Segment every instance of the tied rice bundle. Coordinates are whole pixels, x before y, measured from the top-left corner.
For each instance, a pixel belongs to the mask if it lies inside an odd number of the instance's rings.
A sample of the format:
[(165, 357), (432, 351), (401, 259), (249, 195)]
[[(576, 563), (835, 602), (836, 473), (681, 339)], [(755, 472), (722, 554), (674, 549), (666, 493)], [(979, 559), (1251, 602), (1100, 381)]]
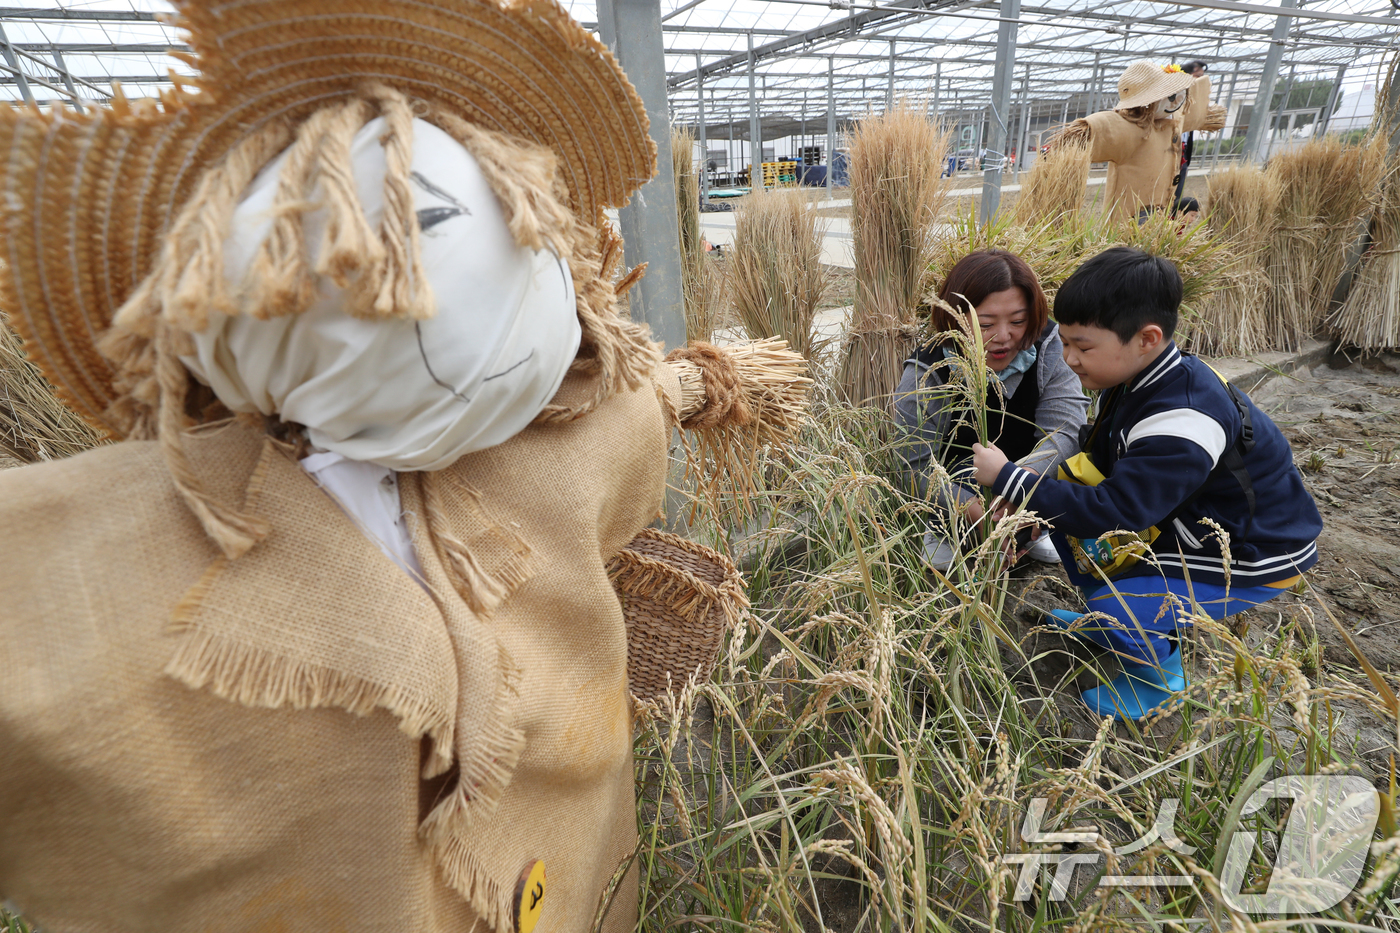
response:
[(1090, 165), (1088, 140), (1086, 134), (1062, 132), (1052, 140), (1047, 151), (1037, 158), (1022, 188), (1020, 196), (1015, 206), (1015, 215), (1018, 222), (1027, 225), (1048, 221), (1056, 221), (1067, 215), (1079, 212), (1083, 206)]
[(687, 340), (709, 341), (716, 327), (721, 295), (719, 275), (708, 260), (700, 228), (700, 188), (693, 157), (694, 138), (689, 131), (673, 128), (671, 139), (672, 164), (676, 190), (681, 252), (682, 291), (685, 308)]
[(947, 181), (941, 177), (942, 153), (948, 148), (948, 134), (926, 118), (922, 110), (903, 102), (886, 114), (868, 117), (859, 124), (850, 141), (850, 177), (856, 292), (840, 384), (847, 399), (855, 405), (872, 405), (891, 412), (894, 390), (899, 380), (903, 363), (918, 333), (915, 313), (928, 289), (930, 265), (937, 250), (935, 224), (947, 195)]
[(771, 450), (781, 451), (791, 447), (807, 417), (810, 388), (807, 361), (776, 337), (720, 348), (702, 342), (670, 352), (666, 360), (680, 378), (682, 398), (677, 418), (682, 428), (691, 433), (686, 471), (694, 478), (698, 494), (713, 503), (717, 515), (728, 512), (748, 517), (759, 484), (762, 458)]
[(1267, 335), (1275, 349), (1293, 349), (1315, 332), (1323, 320), (1332, 292), (1344, 270), (1346, 250), (1368, 208), (1368, 197), (1378, 182), (1383, 166), (1376, 139), (1359, 146), (1346, 146), (1334, 138), (1313, 141), (1272, 158), (1266, 172), (1276, 179), (1280, 194), (1269, 251), (1268, 271), (1271, 283)]
[(1269, 290), (1268, 251), (1280, 193), (1276, 177), (1251, 164), (1219, 170), (1208, 178), (1207, 215), (1208, 224), (1226, 243), (1236, 258), (1235, 264), (1223, 272), (1220, 286), (1206, 298), (1201, 310), (1204, 325), (1197, 330), (1195, 347), (1200, 352), (1217, 355), (1236, 355), (1253, 353), (1268, 349), (1266, 304)]
[(1400, 347), (1400, 152), (1390, 156), (1370, 227), (1371, 244), (1363, 257), (1363, 264), (1345, 301), (1328, 320), (1328, 324), (1343, 343), (1363, 349), (1384, 349)]
[(736, 227), (729, 272), (729, 292), (738, 317), (751, 339), (781, 338), (792, 351), (809, 360), (815, 350), (813, 324), (817, 309), (832, 279), (821, 263), (822, 240), (825, 230), (799, 190), (757, 191), (743, 198), (735, 208)]
[(96, 432), (61, 401), (36, 367), (25, 358), (20, 339), (0, 313), (0, 463), (6, 460), (30, 463), (64, 458), (96, 446), (100, 441)]

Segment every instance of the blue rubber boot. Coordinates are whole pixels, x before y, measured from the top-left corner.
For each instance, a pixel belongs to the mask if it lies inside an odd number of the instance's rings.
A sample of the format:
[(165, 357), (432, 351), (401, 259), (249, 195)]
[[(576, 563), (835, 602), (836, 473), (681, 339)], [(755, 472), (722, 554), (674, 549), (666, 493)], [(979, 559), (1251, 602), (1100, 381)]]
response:
[(1159, 664), (1123, 661), (1121, 674), (1108, 684), (1088, 690), (1081, 697), (1097, 716), (1112, 716), (1126, 720), (1139, 720), (1170, 699), (1173, 694), (1183, 692), (1187, 687), (1180, 647), (1175, 647), (1170, 655), (1161, 659)]

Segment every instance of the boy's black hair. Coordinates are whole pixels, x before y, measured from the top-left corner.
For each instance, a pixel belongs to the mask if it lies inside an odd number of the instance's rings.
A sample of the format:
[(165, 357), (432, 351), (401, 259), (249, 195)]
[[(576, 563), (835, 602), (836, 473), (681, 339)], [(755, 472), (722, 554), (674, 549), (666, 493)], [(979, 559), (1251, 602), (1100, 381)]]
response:
[(1114, 331), (1122, 343), (1127, 343), (1147, 324), (1158, 324), (1167, 339), (1173, 335), (1183, 294), (1183, 282), (1175, 266), (1167, 260), (1132, 247), (1113, 247), (1083, 263), (1058, 289), (1054, 303), (1054, 317), (1061, 324), (1096, 326)]

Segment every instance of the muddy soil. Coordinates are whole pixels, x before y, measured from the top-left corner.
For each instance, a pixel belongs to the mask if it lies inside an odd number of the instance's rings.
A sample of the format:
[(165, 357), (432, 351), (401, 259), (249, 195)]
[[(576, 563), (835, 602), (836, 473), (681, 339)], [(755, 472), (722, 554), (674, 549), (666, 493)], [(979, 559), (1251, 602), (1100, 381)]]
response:
[[(1263, 651), (1281, 637), (1293, 637), (1306, 661), (1303, 671), (1316, 681), (1316, 671), (1345, 678), (1367, 692), (1373, 691), (1328, 612), (1351, 634), (1358, 647), (1395, 687), (1400, 685), (1400, 354), (1384, 354), (1362, 358), (1334, 357), (1330, 362), (1276, 377), (1249, 394), (1288, 436), (1297, 465), (1325, 520), (1318, 565), (1306, 574), (1307, 585), (1299, 592), (1287, 592), (1264, 606), (1234, 618), (1234, 628)], [(1098, 682), (1092, 673), (1082, 672), (1071, 682), (1067, 680), (1076, 660), (1088, 660), (1084, 651), (1055, 635), (1033, 633), (1033, 608), (1080, 607), (1060, 568), (1041, 564), (1024, 564), (1016, 570), (1018, 598), (1008, 608), (1029, 655), (1041, 655), (1033, 672), (1043, 685), (1063, 680), (1062, 690), (1084, 689)], [(1395, 738), (1373, 713), (1341, 699), (1338, 712), (1350, 713), (1339, 737), (1358, 763), (1377, 777), (1388, 774), (1388, 758), (1395, 750)], [(1075, 731), (1091, 736), (1096, 723), (1075, 715)], [(1214, 672), (1197, 670), (1197, 677)]]

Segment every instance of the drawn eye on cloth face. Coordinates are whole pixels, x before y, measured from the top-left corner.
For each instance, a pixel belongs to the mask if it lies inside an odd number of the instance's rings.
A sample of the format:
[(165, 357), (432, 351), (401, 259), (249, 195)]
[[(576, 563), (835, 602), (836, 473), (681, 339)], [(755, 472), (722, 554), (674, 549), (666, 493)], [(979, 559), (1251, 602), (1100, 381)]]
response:
[[(246, 307), (237, 316), (212, 315), (209, 328), (193, 336), (196, 353), (181, 359), (234, 412), (259, 412), (303, 425), (313, 446), (396, 470), (442, 470), (464, 454), (500, 444), (528, 426), (557, 391), (578, 350), (581, 333), (568, 263), (550, 252), (519, 246), (511, 235), (501, 208), (473, 156), (449, 135), (428, 122), (415, 119), (411, 176), (422, 268), (436, 311), (426, 320), (358, 318), (347, 313), (340, 289), (321, 279), (318, 300), (300, 314), (258, 319)], [(271, 228), (273, 202), (285, 154), (268, 165), (246, 190), (225, 243), (225, 268), (231, 282), (241, 282)], [(383, 217), (386, 158), (379, 140), (385, 130), (381, 117), (364, 126), (351, 142), (351, 162), (358, 196), (370, 226), (377, 230)], [(307, 215), (308, 255), (317, 256), (325, 224), (324, 210)]]
[(425, 192), (448, 202), (448, 206), (428, 207), (420, 207), (416, 211), (420, 232), (426, 234), (432, 228), (445, 221), (457, 216), (471, 213), (469, 209), (449, 193), (425, 178), (421, 172), (413, 171), (410, 176), (416, 185)]

